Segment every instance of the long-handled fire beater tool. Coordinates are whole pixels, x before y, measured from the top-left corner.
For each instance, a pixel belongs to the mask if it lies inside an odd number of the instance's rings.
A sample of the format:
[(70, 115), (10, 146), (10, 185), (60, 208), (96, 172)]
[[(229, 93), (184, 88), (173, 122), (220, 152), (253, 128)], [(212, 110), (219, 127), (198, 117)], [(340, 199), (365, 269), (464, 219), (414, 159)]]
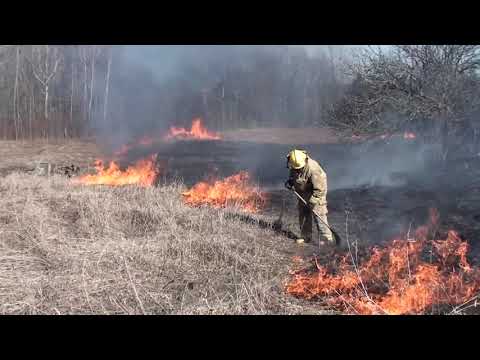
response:
[(283, 221), (285, 206), (285, 199), (282, 199), (282, 206), (279, 218), (273, 223), (273, 229), (279, 231), (277, 230), (281, 230), (283, 226)]
[[(323, 221), (319, 215), (315, 211), (311, 210), (317, 217), (317, 219), (321, 221), (332, 233), (335, 241), (336, 246), (340, 246), (342, 242), (342, 240), (341, 238), (336, 231), (335, 231), (327, 224)], [(307, 202), (295, 189), (292, 188), (290, 189), (304, 205), (308, 207), (308, 203)]]

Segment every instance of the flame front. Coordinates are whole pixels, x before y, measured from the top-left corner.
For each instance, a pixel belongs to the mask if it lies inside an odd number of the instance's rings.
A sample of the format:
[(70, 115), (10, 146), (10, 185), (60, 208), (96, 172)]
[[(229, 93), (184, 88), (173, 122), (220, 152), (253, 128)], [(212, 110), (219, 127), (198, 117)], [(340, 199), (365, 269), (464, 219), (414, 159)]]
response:
[(208, 205), (217, 208), (223, 208), (229, 206), (237, 206), (247, 212), (256, 213), (265, 205), (266, 199), (265, 195), (256, 187), (250, 184), (250, 175), (246, 172), (242, 172), (238, 174), (231, 176), (223, 180), (214, 181), (210, 183), (206, 182), (202, 182), (195, 185), (192, 189), (187, 192), (183, 193), (184, 201), (187, 205), (194, 206)]
[(178, 139), (186, 139), (209, 140), (221, 140), (221, 136), (217, 133), (211, 132), (204, 127), (201, 119), (196, 119), (192, 121), (192, 126), (190, 130), (183, 128), (171, 127), (169, 133), (165, 136), (165, 140)]
[[(460, 305), (471, 299), (480, 289), (480, 271), (471, 267), (467, 260), (468, 244), (462, 240), (456, 232), (449, 231), (446, 240), (427, 240), (428, 233), (438, 218), (436, 211), (432, 211), (430, 224), (419, 228), (415, 234), (415, 240), (395, 240), (385, 248), (373, 248), (369, 259), (360, 264), (354, 264), (351, 257), (337, 257), (334, 263), (334, 270), (317, 264), (317, 272), (311, 275), (304, 270), (295, 271), (291, 282), (287, 284), (286, 291), (292, 295), (308, 299), (323, 297), (327, 304), (350, 313), (365, 314), (388, 314), (392, 315), (409, 314), (420, 314), (439, 305)], [(430, 254), (431, 260), (424, 259), (426, 253)]]
[(140, 160), (133, 166), (129, 166), (126, 170), (122, 171), (117, 163), (113, 161), (105, 168), (102, 160), (97, 160), (95, 166), (97, 174), (92, 175), (86, 175), (74, 180), (74, 183), (86, 185), (109, 185), (113, 186), (136, 185), (148, 187), (153, 185), (158, 175), (158, 171), (155, 166), (156, 160), (156, 155), (154, 155), (149, 158)]

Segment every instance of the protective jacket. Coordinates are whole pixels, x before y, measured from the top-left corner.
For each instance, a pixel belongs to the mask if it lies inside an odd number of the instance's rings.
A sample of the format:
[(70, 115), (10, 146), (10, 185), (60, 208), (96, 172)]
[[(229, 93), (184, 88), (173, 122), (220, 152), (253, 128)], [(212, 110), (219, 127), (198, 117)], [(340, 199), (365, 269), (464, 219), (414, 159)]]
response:
[(328, 192), (327, 176), (325, 172), (319, 164), (314, 159), (308, 159), (306, 166), (300, 171), (291, 170), (290, 173), (289, 182), (295, 189), (309, 204), (312, 208), (315, 207), (326, 208), (327, 204), (327, 190)]

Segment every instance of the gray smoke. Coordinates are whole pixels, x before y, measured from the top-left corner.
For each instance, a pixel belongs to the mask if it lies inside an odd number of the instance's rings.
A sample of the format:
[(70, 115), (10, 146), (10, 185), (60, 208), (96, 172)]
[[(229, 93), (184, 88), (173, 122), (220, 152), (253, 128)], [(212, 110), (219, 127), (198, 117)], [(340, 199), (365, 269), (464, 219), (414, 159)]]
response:
[(424, 144), (418, 141), (414, 141), (404, 140), (401, 136), (392, 140), (379, 142), (380, 141), (368, 142), (351, 148), (350, 156), (343, 160), (339, 159), (326, 159), (327, 164), (330, 169), (331, 176), (330, 189), (349, 189), (367, 186), (404, 186), (408, 181), (408, 179), (414, 176), (425, 176), (425, 171), (431, 163), (434, 154), (439, 153), (438, 145), (428, 144)]
[[(284, 51), (289, 48), (307, 52), (312, 56), (324, 52), (334, 53), (344, 51), (346, 47), (329, 47), (309, 45), (280, 47), (276, 46), (180, 45), (166, 45), (162, 46), (120, 46), (115, 48), (112, 70), (111, 93), (109, 97), (109, 105), (111, 112), (107, 122), (98, 121), (98, 128), (106, 144), (115, 149), (131, 140), (147, 135), (154, 137), (173, 125), (188, 126), (193, 118), (202, 114), (202, 105), (194, 95), (206, 88), (212, 88), (222, 80), (222, 66), (227, 63), (237, 66), (247, 66), (249, 61), (255, 61), (255, 54), (267, 51)], [(360, 186), (377, 185), (390, 186), (401, 185), (405, 180), (402, 174), (421, 172), (429, 161), (428, 154), (436, 149), (416, 141), (410, 142), (400, 138), (389, 141), (371, 142), (361, 145), (350, 146), (344, 145), (314, 145), (304, 144), (280, 145), (262, 144), (241, 146), (235, 153), (236, 161), (231, 170), (251, 170), (263, 184), (279, 186), (288, 174), (285, 165), (285, 156), (292, 147), (303, 147), (326, 168), (329, 177), (330, 189), (355, 188)], [(182, 104), (175, 103), (178, 94), (189, 100)]]
[[(222, 71), (218, 68), (219, 64), (239, 62), (248, 52), (255, 51), (255, 47), (241, 46), (234, 46), (192, 45), (188, 46), (172, 45), (160, 46), (122, 46), (116, 47), (112, 66), (111, 91), (109, 102), (114, 113), (107, 124), (99, 124), (105, 135), (111, 135), (111, 130), (115, 130), (115, 135), (128, 136), (133, 136), (153, 130), (159, 130), (172, 123), (177, 124), (192, 120), (183, 118), (184, 114), (175, 112), (175, 105), (182, 105), (173, 103), (177, 94), (193, 94), (212, 86), (221, 79)], [(195, 104), (184, 104), (185, 113), (195, 113)]]
[[(185, 126), (191, 123), (192, 119), (203, 115), (202, 90), (212, 90), (220, 85), (228, 67), (240, 69), (250, 67), (267, 53), (281, 54), (286, 51), (314, 56), (324, 53), (332, 54), (341, 52), (342, 46), (327, 47), (316, 45), (295, 46), (245, 45), (161, 45), (140, 46), (126, 45), (114, 47), (109, 100), (109, 115), (107, 120), (95, 119), (95, 126), (105, 141), (116, 147), (132, 139), (147, 135), (153, 135), (161, 132), (173, 124)], [(99, 68), (99, 79), (104, 79), (104, 75)], [(272, 92), (278, 90), (272, 87)]]

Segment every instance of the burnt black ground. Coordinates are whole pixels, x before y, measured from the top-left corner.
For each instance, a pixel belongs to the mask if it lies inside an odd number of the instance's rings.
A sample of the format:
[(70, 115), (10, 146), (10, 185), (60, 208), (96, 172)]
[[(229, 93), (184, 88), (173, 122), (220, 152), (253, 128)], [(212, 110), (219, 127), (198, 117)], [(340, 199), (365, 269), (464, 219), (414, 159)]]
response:
[[(329, 196), (330, 222), (341, 235), (353, 242), (357, 241), (362, 245), (379, 244), (397, 237), (407, 230), (423, 224), (427, 221), (429, 207), (437, 208), (441, 215), (439, 232), (451, 229), (457, 230), (473, 247), (473, 258), (478, 254), (480, 209), (480, 161), (478, 157), (460, 155), (450, 158), (446, 165), (427, 161), (428, 156), (422, 143), (400, 141), (396, 143), (369, 143), (361, 145), (346, 145), (342, 144), (302, 146), (321, 162), (329, 175), (330, 189)], [(287, 268), (292, 255), (302, 256), (306, 259), (318, 250), (315, 245), (307, 246), (294, 246), (291, 233), (298, 234), (298, 228), (295, 198), (282, 187), (287, 174), (285, 156), (289, 149), (300, 145), (282, 145), (224, 142), (183, 142), (159, 145), (148, 148), (140, 148), (130, 153), (130, 157), (122, 161), (123, 165), (130, 165), (132, 161), (154, 153), (158, 154), (160, 167), (164, 164), (162, 181), (168, 181), (180, 176), (188, 186), (217, 171), (217, 176), (228, 176), (240, 170), (251, 171), (254, 178), (270, 195), (270, 205), (259, 217), (259, 226), (264, 228), (276, 220), (284, 203), (286, 208), (282, 226), (283, 237), (254, 238), (258, 243), (273, 242), (272, 250), (280, 249)], [(68, 157), (68, 162), (82, 167), (82, 162), (89, 163), (88, 159), (98, 155), (92, 150), (89, 158), (81, 151), (73, 158)], [(67, 158), (65, 151), (50, 151), (55, 157), (48, 158), (54, 163)], [(164, 195), (171, 198), (180, 199), (180, 191)], [(33, 166), (31, 153), (27, 153), (24, 157), (29, 159), (28, 167)], [(7, 223), (13, 220), (6, 217), (3, 221)], [(317, 308), (319, 304), (309, 304), (312, 308)], [(347, 223), (346, 209), (350, 210)], [(69, 208), (77, 206), (67, 202)], [(88, 204), (99, 205), (94, 200)], [(4, 167), (9, 173), (12, 167)], [(198, 216), (199, 212), (192, 211), (193, 215)], [(292, 246), (285, 246), (287, 242), (292, 242)], [(85, 145), (79, 145), (79, 149), (83, 149)], [(36, 196), (42, 193), (36, 190)], [(243, 227), (238, 228), (243, 233)]]
[[(286, 167), (286, 154), (294, 147), (305, 148), (327, 171), (329, 182), (329, 219), (331, 224), (342, 237), (365, 244), (380, 243), (391, 239), (426, 222), (429, 208), (437, 208), (441, 216), (441, 229), (455, 229), (472, 244), (474, 253), (478, 252), (480, 241), (480, 157), (457, 153), (453, 154), (445, 165), (432, 161), (436, 146), (424, 146), (420, 140), (409, 141), (399, 138), (387, 141), (380, 140), (357, 144), (273, 144), (254, 142), (214, 141), (182, 141), (170, 143), (160, 143), (147, 147), (139, 147), (130, 151), (128, 157), (119, 162), (124, 166), (130, 165), (133, 161), (152, 154), (157, 154), (162, 173), (161, 181), (167, 182), (180, 177), (189, 187), (211, 175), (228, 176), (242, 170), (251, 171), (254, 180), (270, 195), (271, 205), (263, 215), (268, 221), (276, 221), (284, 199), (287, 205), (285, 220), (286, 230), (298, 234), (298, 229), (295, 198), (283, 189), (283, 184), (288, 174)], [(79, 144), (76, 159), (68, 157), (68, 164), (73, 163), (86, 170), (84, 164), (94, 158), (93, 149), (85, 156), (86, 145)], [(58, 161), (65, 160), (66, 155), (55, 151)], [(12, 164), (6, 164), (2, 169), (9, 173)], [(345, 209), (351, 209), (347, 220)], [(30, 167), (35, 165), (32, 157)]]
[(272, 223), (278, 215), (284, 201), (287, 207), (286, 230), (298, 234), (298, 226), (296, 222), (296, 201), (293, 196), (283, 189), (283, 183), (287, 177), (286, 155), (290, 149), (297, 147), (306, 149), (327, 171), (329, 182), (329, 220), (333, 228), (345, 239), (365, 245), (380, 244), (398, 237), (428, 222), (429, 208), (435, 208), (441, 213), (439, 235), (450, 229), (458, 231), (472, 246), (472, 254), (478, 254), (480, 246), (480, 226), (480, 181), (476, 181), (480, 170), (480, 158), (458, 154), (445, 163), (439, 163), (434, 159), (438, 148), (434, 145), (426, 146), (420, 141), (406, 141), (400, 138), (396, 140), (371, 142), (360, 144), (317, 144), (313, 145), (297, 144), (285, 145), (219, 141), (185, 141), (140, 148), (130, 152), (125, 164), (153, 153), (157, 153), (160, 168), (164, 168), (162, 182), (180, 177), (188, 187), (212, 175), (222, 178), (247, 169), (257, 183), (270, 194), (270, 206), (263, 214)]
[(286, 166), (286, 155), (292, 148), (302, 148), (307, 150), (315, 160), (319, 161), (328, 174), (331, 188), (344, 188), (361, 186), (365, 184), (380, 183), (392, 184), (396, 182), (391, 178), (397, 172), (416, 170), (423, 166), (423, 161), (426, 157), (424, 146), (418, 142), (407, 142), (402, 140), (398, 142), (375, 144), (377, 143), (357, 144), (271, 144), (251, 142), (211, 141), (180, 141), (172, 143), (161, 143), (132, 149), (123, 161), (126, 165), (136, 160), (152, 154), (157, 154), (159, 162), (164, 167), (164, 175), (171, 177), (178, 176), (182, 177), (186, 184), (193, 184), (208, 175), (216, 171), (219, 176), (227, 176), (244, 169), (249, 171), (262, 186), (274, 186), (279, 184), (289, 175)]

